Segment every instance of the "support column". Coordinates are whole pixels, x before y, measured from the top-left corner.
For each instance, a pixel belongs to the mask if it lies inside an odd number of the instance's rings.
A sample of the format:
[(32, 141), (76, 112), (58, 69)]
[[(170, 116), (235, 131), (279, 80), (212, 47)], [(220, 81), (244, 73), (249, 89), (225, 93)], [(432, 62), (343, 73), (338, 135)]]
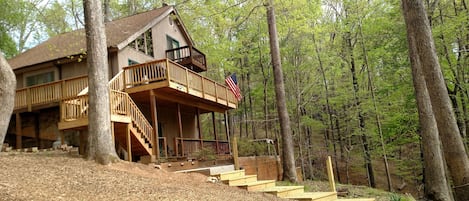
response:
[(151, 90), (150, 93), (150, 102), (151, 114), (153, 126), (153, 138), (152, 142), (154, 146), (152, 150), (153, 150), (153, 155), (155, 155), (157, 160), (158, 159), (160, 158), (159, 136), (158, 125), (158, 118), (157, 103), (156, 96), (153, 90)]
[(216, 143), (216, 152), (217, 156), (219, 154), (219, 150), (218, 135), (216, 127), (215, 111), (214, 113), (212, 110), (211, 115), (212, 113), (212, 120), (214, 135)]
[(228, 142), (228, 146), (230, 146), (228, 148), (231, 156), (232, 152), (231, 145), (231, 142), (229, 128), (229, 123), (227, 111), (225, 111), (224, 114), (225, 129), (226, 133), (226, 137)]
[(126, 133), (127, 150), (128, 157), (128, 161), (131, 162), (132, 162), (132, 158), (131, 141), (131, 135), (130, 131), (131, 125), (129, 124), (127, 124)]
[(18, 149), (21, 149), (22, 147), (22, 121), (20, 113), (17, 113), (15, 114), (16, 118), (16, 147), (14, 148)]
[(201, 130), (200, 115), (200, 110), (197, 106), (196, 111), (197, 125), (198, 131), (198, 135), (200, 142), (200, 146), (202, 150), (203, 147), (203, 139)]
[[(184, 144), (182, 139), (183, 137), (183, 132), (182, 123), (181, 112), (180, 105), (181, 104), (177, 103), (177, 112), (178, 124), (178, 128), (179, 136), (181, 139), (181, 156), (184, 156)], [(176, 154), (178, 149), (176, 146)]]

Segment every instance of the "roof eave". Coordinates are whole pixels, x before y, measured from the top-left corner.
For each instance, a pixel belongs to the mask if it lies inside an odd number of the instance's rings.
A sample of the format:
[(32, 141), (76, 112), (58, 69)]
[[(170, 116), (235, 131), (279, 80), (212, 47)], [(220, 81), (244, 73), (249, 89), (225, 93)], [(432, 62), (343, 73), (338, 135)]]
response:
[(172, 6), (162, 14), (160, 15), (145, 26), (141, 29), (130, 36), (130, 37), (123, 41), (118, 44), (117, 44), (116, 48), (120, 50), (127, 46), (127, 45), (133, 41), (142, 34), (146, 31), (151, 28), (157, 24), (161, 21), (172, 12), (174, 11), (174, 8)]

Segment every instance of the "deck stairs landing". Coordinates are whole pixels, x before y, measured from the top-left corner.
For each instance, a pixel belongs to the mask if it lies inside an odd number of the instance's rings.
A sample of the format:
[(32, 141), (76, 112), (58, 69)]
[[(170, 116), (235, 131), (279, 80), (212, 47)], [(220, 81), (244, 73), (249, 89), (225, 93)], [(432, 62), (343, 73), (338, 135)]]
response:
[[(375, 198), (365, 198), (343, 199), (338, 198), (335, 189), (335, 183), (330, 181), (331, 187), (331, 192), (304, 192), (304, 186), (277, 186), (275, 180), (257, 180), (257, 175), (245, 175), (245, 170), (235, 170), (216, 174), (211, 175), (217, 178), (221, 181), (226, 184), (230, 186), (238, 187), (244, 189), (248, 191), (256, 192), (260, 192), (272, 194), (278, 197), (287, 199), (303, 201), (375, 201)], [(328, 168), (329, 179), (333, 178), (332, 168), (329, 156), (328, 163)], [(329, 170), (330, 165), (330, 172)]]

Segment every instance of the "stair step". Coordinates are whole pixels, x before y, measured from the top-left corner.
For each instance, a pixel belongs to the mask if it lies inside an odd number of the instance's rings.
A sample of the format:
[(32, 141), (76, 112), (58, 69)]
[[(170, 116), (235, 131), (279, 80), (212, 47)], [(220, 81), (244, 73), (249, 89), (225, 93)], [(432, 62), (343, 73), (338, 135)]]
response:
[(273, 187), (276, 185), (275, 180), (262, 180), (260, 181), (250, 182), (237, 185), (233, 185), (233, 186), (237, 186), (241, 188), (245, 189), (249, 191), (259, 191), (263, 189)]
[(375, 198), (352, 198), (340, 199), (339, 197), (338, 201), (375, 201)]
[(236, 186), (242, 184), (253, 182), (257, 181), (257, 175), (247, 175), (245, 176), (238, 177), (236, 178), (232, 178), (223, 182), (227, 183), (230, 186)]
[(295, 195), (304, 193), (304, 186), (273, 186), (275, 187), (271, 187), (260, 190), (262, 192), (269, 193), (277, 196), (282, 198), (287, 197), (291, 195)]
[(308, 192), (304, 193), (295, 195), (291, 195), (283, 198), (285, 198), (292, 199), (302, 201), (336, 201), (337, 199), (337, 193), (335, 192)]
[(230, 179), (233, 178), (237, 178), (245, 175), (245, 171), (243, 170), (237, 170), (233, 171), (230, 171), (218, 174), (215, 174), (211, 176), (220, 177), (218, 178), (222, 181), (225, 181)]

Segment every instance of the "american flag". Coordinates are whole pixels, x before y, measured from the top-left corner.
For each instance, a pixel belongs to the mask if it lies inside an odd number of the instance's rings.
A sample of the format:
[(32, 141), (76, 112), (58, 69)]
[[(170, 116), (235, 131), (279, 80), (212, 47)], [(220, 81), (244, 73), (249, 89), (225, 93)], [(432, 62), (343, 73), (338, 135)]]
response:
[(242, 97), (240, 89), (237, 84), (237, 80), (236, 75), (237, 74), (233, 73), (225, 79), (225, 81), (228, 86), (239, 102), (242, 98)]

